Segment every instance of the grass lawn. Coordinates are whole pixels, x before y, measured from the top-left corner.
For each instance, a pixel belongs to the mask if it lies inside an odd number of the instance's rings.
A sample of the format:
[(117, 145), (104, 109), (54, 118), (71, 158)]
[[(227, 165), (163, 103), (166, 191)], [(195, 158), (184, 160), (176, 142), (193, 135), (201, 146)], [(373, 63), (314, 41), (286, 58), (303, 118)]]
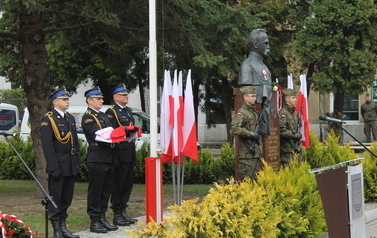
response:
[[(39, 233), (38, 237), (45, 237), (45, 206), (41, 204), (42, 198), (36, 198), (34, 192), (37, 186), (36, 181), (14, 180), (0, 180), (0, 210), (2, 213), (14, 215), (21, 219), (25, 223), (29, 225), (33, 231)], [(89, 217), (86, 213), (87, 187), (88, 183), (76, 183), (74, 197), (68, 212), (69, 216), (67, 220), (67, 224), (70, 231), (75, 232), (88, 229), (90, 221)], [(141, 184), (135, 184), (131, 196), (129, 204), (128, 213), (132, 217), (137, 217), (145, 215), (145, 185)], [(183, 199), (185, 200), (204, 197), (208, 192), (212, 185), (184, 185), (183, 192)], [(163, 185), (164, 193), (163, 198), (165, 210), (170, 205), (174, 204), (173, 185)], [(107, 219), (112, 222), (112, 212), (111, 209), (107, 212)], [(49, 234), (52, 234), (52, 228), (49, 221)]]

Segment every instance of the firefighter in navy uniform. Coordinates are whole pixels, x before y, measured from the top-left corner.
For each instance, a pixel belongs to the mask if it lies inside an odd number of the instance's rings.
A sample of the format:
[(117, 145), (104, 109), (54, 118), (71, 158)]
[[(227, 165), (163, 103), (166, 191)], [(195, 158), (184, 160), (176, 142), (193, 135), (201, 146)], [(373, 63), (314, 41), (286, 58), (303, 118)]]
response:
[(49, 203), (49, 218), (52, 223), (54, 231), (54, 238), (79, 238), (79, 235), (73, 235), (66, 227), (67, 210), (72, 201), (76, 176), (79, 172), (80, 158), (80, 154), (76, 126), (74, 117), (65, 111), (69, 108), (69, 101), (70, 95), (66, 92), (65, 88), (60, 88), (51, 94), (49, 98), (52, 102), (52, 110), (48, 112), (42, 117), (40, 131), (43, 152), (47, 162), (48, 184), (49, 192), (57, 206), (56, 209)]
[[(112, 208), (114, 212), (114, 216), (113, 223), (120, 226), (127, 226), (138, 221), (139, 220), (131, 218), (127, 215), (126, 210), (133, 186), (134, 180), (134, 166), (136, 154), (134, 139), (129, 141), (124, 141), (115, 143), (114, 154), (119, 162), (119, 166), (115, 170), (114, 184), (111, 200)], [(129, 98), (127, 89), (124, 84), (122, 84), (115, 87), (110, 91), (113, 96), (113, 104), (106, 112), (114, 129), (123, 126), (134, 126), (135, 122), (130, 108), (126, 106)]]
[(109, 231), (113, 231), (118, 229), (118, 227), (109, 223), (106, 219), (105, 214), (108, 208), (108, 204), (112, 190), (113, 185), (115, 162), (113, 158), (113, 143), (99, 142), (95, 141), (96, 135), (96, 131), (112, 126), (106, 114), (100, 111), (103, 103), (103, 95), (99, 87), (95, 87), (86, 91), (84, 95), (85, 96), (88, 107), (82, 118), (82, 128), (87, 140), (89, 146), (88, 149), (87, 164), (89, 173), (88, 177), (89, 181), (87, 203), (87, 212), (91, 219), (90, 230), (91, 232), (100, 233), (106, 233)]

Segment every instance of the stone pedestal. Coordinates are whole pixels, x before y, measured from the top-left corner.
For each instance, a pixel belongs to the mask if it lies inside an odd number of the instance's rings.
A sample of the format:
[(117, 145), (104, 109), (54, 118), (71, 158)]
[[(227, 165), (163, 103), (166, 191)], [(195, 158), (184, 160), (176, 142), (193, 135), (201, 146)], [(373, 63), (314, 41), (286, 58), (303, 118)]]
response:
[[(263, 144), (263, 158), (275, 171), (279, 171), (280, 167), (280, 135), (279, 116), (278, 112), (279, 106), (278, 93), (273, 91), (270, 103), (271, 114), (270, 121), (270, 135), (266, 136), (262, 138)], [(238, 172), (239, 156), (238, 149), (239, 145), (239, 141), (238, 136), (235, 136), (234, 143), (235, 165), (235, 176), (236, 180), (240, 180), (239, 171)], [(233, 88), (234, 102), (234, 112), (238, 111), (242, 105), (243, 99), (239, 88)], [(256, 108), (259, 113), (263, 110), (262, 105), (256, 103)]]

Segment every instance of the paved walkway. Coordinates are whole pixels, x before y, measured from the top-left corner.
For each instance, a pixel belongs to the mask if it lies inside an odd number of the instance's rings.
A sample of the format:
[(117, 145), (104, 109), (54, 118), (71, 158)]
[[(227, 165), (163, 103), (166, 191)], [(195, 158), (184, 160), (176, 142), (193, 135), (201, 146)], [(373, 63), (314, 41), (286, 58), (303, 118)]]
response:
[[(117, 231), (113, 231), (103, 234), (99, 234), (90, 232), (89, 229), (84, 231), (81, 231), (73, 234), (76, 234), (80, 236), (80, 238), (125, 238), (130, 238), (131, 236), (127, 233), (124, 231), (127, 229), (132, 230), (136, 230), (138, 229), (137, 225), (133, 224), (134, 225), (126, 226), (119, 226), (119, 228)], [(142, 216), (137, 218), (139, 221), (144, 223), (145, 225), (146, 217), (147, 216)]]

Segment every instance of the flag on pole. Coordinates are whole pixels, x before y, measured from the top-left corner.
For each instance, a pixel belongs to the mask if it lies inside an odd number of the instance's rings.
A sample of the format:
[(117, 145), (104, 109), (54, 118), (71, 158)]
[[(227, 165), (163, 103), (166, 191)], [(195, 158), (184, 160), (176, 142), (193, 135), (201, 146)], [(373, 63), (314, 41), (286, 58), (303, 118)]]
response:
[(287, 76), (287, 88), (292, 89), (294, 89), (294, 86), (292, 74), (291, 74)]
[(172, 138), (173, 142), (173, 160), (174, 162), (179, 164), (183, 163), (183, 159), (181, 153), (183, 146), (182, 128), (183, 120), (183, 110), (182, 106), (183, 102), (182, 93), (182, 73), (180, 72), (177, 80), (177, 72), (175, 69), (174, 77), (174, 81), (172, 90), (173, 104), (173, 113), (170, 115), (173, 120), (174, 124), (173, 125), (173, 134)]
[(300, 117), (299, 120), (301, 120), (301, 131), (300, 131), (302, 136), (301, 141), (303, 145), (306, 149), (310, 147), (309, 126), (309, 122), (307, 96), (307, 88), (306, 75), (300, 75), (300, 83), (301, 81), (300, 91), (298, 97), (297, 105), (296, 106), (295, 113), (299, 113)]
[(172, 105), (172, 85), (171, 80), (170, 71), (166, 70), (165, 69), (163, 90), (161, 98), (160, 122), (160, 145), (164, 150), (160, 157), (163, 163), (171, 163), (172, 159), (172, 133), (173, 129), (171, 119), (170, 117)]
[(191, 158), (196, 162), (198, 162), (197, 136), (194, 105), (192, 86), (191, 77), (191, 70), (189, 70), (186, 83), (184, 102), (183, 111), (183, 147), (182, 154), (187, 156)]

